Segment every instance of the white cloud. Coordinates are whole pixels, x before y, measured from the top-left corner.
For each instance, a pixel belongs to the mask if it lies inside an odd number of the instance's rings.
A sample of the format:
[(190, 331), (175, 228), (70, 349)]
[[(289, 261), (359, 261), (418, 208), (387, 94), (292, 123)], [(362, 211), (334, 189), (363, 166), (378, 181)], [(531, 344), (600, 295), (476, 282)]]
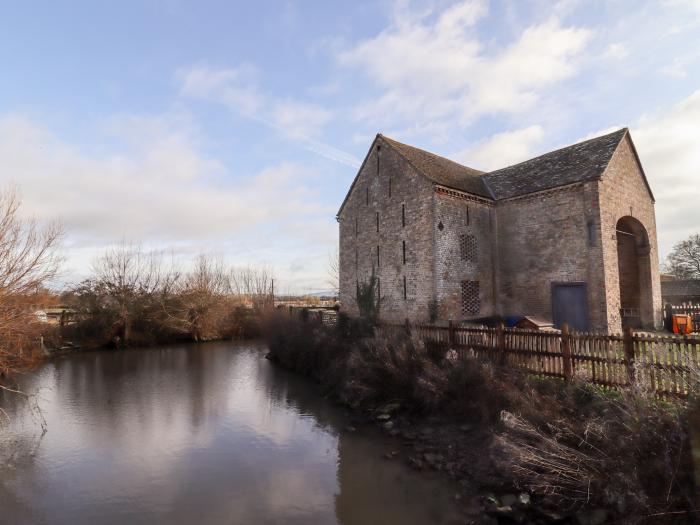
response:
[(521, 129), (499, 133), (452, 156), (456, 160), (468, 166), (486, 171), (490, 171), (512, 165), (532, 157), (533, 147), (540, 143), (544, 136), (544, 130), (538, 124)]
[(688, 73), (688, 68), (690, 64), (690, 56), (684, 57), (678, 57), (674, 58), (671, 62), (663, 66), (659, 71), (664, 75), (672, 78), (681, 79), (687, 77)]
[(315, 104), (302, 103), (291, 100), (280, 100), (275, 103), (271, 113), (272, 120), (279, 129), (284, 129), (289, 136), (296, 138), (305, 138), (313, 135), (332, 119), (332, 112)]
[(677, 8), (684, 8), (690, 10), (696, 11), (700, 14), (700, 0), (662, 0), (662, 4), (668, 7)]
[(439, 122), (465, 126), (484, 114), (517, 113), (532, 106), (545, 88), (574, 75), (577, 70), (576, 59), (590, 39), (592, 33), (587, 29), (563, 26), (556, 17), (526, 28), (511, 45), (491, 51), (478, 37), (473, 25), (487, 13), (485, 1), (474, 0), (462, 2), (445, 11), (434, 19), (425, 15), (407, 15), (393, 19), (391, 25), (376, 36), (361, 42), (352, 48), (341, 53), (338, 58), (342, 65), (360, 69), (382, 89), (383, 93), (375, 99), (363, 102), (356, 111), (357, 118), (377, 122), (409, 122), (414, 129), (429, 128)]
[(211, 99), (217, 99), (245, 114), (254, 114), (264, 105), (264, 98), (256, 86), (258, 74), (254, 67), (248, 64), (244, 64), (237, 68), (227, 68), (217, 69), (204, 66), (196, 66), (178, 71), (177, 75), (181, 83), (180, 89), (182, 94), (192, 97)]
[[(314, 186), (317, 174), (293, 163), (281, 162), (250, 175), (231, 173), (217, 160), (202, 153), (188, 130), (179, 127), (177, 118), (128, 116), (110, 119), (104, 128), (114, 137), (123, 138), (124, 145), (108, 153), (88, 154), (55, 136), (46, 128), (21, 116), (0, 117), (0, 161), (5, 181), (18, 184), (23, 200), (23, 210), (43, 220), (59, 218), (65, 224), (71, 269), (80, 272), (90, 265), (85, 255), (124, 238), (149, 244), (195, 251), (228, 250), (234, 242), (240, 252), (251, 254), (258, 261), (263, 255), (254, 254), (258, 247), (269, 263), (279, 265), (283, 255), (279, 246), (288, 246), (291, 253), (302, 255), (317, 253), (322, 256), (333, 242), (334, 225), (332, 219), (335, 208), (319, 204)], [(311, 282), (325, 282), (324, 263), (309, 266), (302, 277)], [(228, 253), (239, 264), (249, 262), (239, 253)], [(297, 225), (296, 231), (279, 227), (293, 222)], [(306, 231), (316, 231), (314, 238), (302, 234)]]
[(658, 113), (644, 117), (630, 130), (656, 198), (657, 225), (661, 255), (667, 254), (673, 244), (693, 233), (700, 233), (700, 183), (700, 89), (674, 106), (666, 113)]
[(626, 44), (619, 42), (615, 42), (608, 45), (608, 46), (603, 54), (603, 58), (607, 59), (616, 60), (622, 60), (626, 58), (631, 54)]
[(222, 104), (235, 113), (256, 121), (275, 130), (284, 136), (300, 143), (304, 148), (328, 159), (354, 167), (358, 167), (361, 161), (354, 156), (318, 139), (324, 128), (333, 118), (333, 112), (319, 105), (289, 98), (279, 98), (266, 93), (257, 85), (257, 72), (253, 66), (245, 65), (235, 68), (218, 68), (199, 65), (180, 69), (177, 74), (181, 95), (192, 98), (198, 98)]

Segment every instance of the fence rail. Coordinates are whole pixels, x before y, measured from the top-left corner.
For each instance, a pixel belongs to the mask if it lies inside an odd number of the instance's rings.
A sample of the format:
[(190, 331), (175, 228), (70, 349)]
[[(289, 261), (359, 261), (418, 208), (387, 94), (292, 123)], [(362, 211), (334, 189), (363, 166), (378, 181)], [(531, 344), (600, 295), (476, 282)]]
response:
[(410, 327), (423, 341), (445, 343), (462, 357), (469, 355), (485, 358), (535, 374), (562, 378), (568, 381), (577, 378), (610, 388), (617, 389), (636, 385), (650, 390), (661, 396), (687, 396), (700, 375), (700, 336), (671, 336), (637, 333), (628, 328), (622, 335), (610, 335), (570, 332), (566, 327), (560, 332), (533, 331), (505, 328), (466, 328), (451, 324), (447, 326), (418, 325)]

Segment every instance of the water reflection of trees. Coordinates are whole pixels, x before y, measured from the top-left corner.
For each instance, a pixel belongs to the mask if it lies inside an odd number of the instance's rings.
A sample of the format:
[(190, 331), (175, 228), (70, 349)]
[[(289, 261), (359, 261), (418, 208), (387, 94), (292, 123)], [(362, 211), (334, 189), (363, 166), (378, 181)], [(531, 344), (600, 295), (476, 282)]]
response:
[[(347, 421), (342, 409), (323, 399), (320, 390), (305, 378), (285, 371), (264, 360), (261, 348), (224, 342), (179, 348), (134, 350), (77, 355), (45, 366), (37, 383), (51, 386), (47, 414), (49, 421), (48, 454), (80, 452), (82, 462), (93, 471), (107, 468), (105, 483), (89, 489), (102, 492), (98, 500), (105, 523), (124, 521), (110, 493), (136, 489), (134, 505), (157, 509), (173, 523), (208, 522), (360, 523), (422, 523), (432, 521), (433, 514), (426, 514), (427, 500), (443, 501), (425, 483), (409, 474), (403, 466), (383, 459), (384, 437), (345, 432)], [(27, 473), (24, 488), (31, 491), (47, 505), (61, 505), (66, 493), (60, 479), (43, 479), (41, 468)], [(72, 510), (79, 513), (80, 505), (73, 504)]]

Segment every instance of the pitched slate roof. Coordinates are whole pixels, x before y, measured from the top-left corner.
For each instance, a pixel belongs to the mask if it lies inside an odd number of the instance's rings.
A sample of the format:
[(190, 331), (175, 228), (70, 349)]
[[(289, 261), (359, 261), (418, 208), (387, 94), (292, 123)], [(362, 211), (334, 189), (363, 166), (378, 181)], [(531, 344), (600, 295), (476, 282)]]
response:
[(700, 297), (700, 279), (684, 279), (682, 280), (667, 280), (661, 281), (661, 287), (662, 297), (688, 297), (695, 296)]
[(467, 167), (440, 156), (418, 148), (401, 143), (380, 134), (383, 141), (405, 158), (411, 165), (425, 176), (437, 183), (448, 187), (464, 191), (471, 194), (491, 199), (492, 197), (482, 178), (484, 172)]
[[(421, 149), (401, 143), (381, 134), (377, 135), (375, 141), (381, 141), (393, 149), (417, 170), (435, 183), (488, 199), (497, 200), (508, 199), (576, 183), (599, 179), (607, 167), (617, 147), (628, 133), (628, 129), (624, 128), (617, 131), (556, 150), (512, 166), (487, 173), (464, 166), (448, 159)], [(635, 149), (632, 143), (632, 150), (639, 164), (644, 182), (653, 201), (653, 194), (644, 174)], [(357, 180), (358, 173), (338, 212), (340, 214)]]
[(483, 177), (497, 200), (506, 199), (575, 183), (596, 180), (602, 175), (618, 145), (628, 132), (627, 127), (617, 131), (563, 148), (517, 164), (485, 174)]

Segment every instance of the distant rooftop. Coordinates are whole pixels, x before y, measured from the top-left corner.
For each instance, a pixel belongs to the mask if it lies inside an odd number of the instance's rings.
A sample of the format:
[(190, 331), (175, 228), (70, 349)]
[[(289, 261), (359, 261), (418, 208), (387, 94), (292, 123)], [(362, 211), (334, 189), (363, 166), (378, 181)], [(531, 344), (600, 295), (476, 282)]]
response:
[(700, 279), (678, 279), (676, 280), (665, 280), (661, 281), (661, 287), (662, 297), (700, 297)]

